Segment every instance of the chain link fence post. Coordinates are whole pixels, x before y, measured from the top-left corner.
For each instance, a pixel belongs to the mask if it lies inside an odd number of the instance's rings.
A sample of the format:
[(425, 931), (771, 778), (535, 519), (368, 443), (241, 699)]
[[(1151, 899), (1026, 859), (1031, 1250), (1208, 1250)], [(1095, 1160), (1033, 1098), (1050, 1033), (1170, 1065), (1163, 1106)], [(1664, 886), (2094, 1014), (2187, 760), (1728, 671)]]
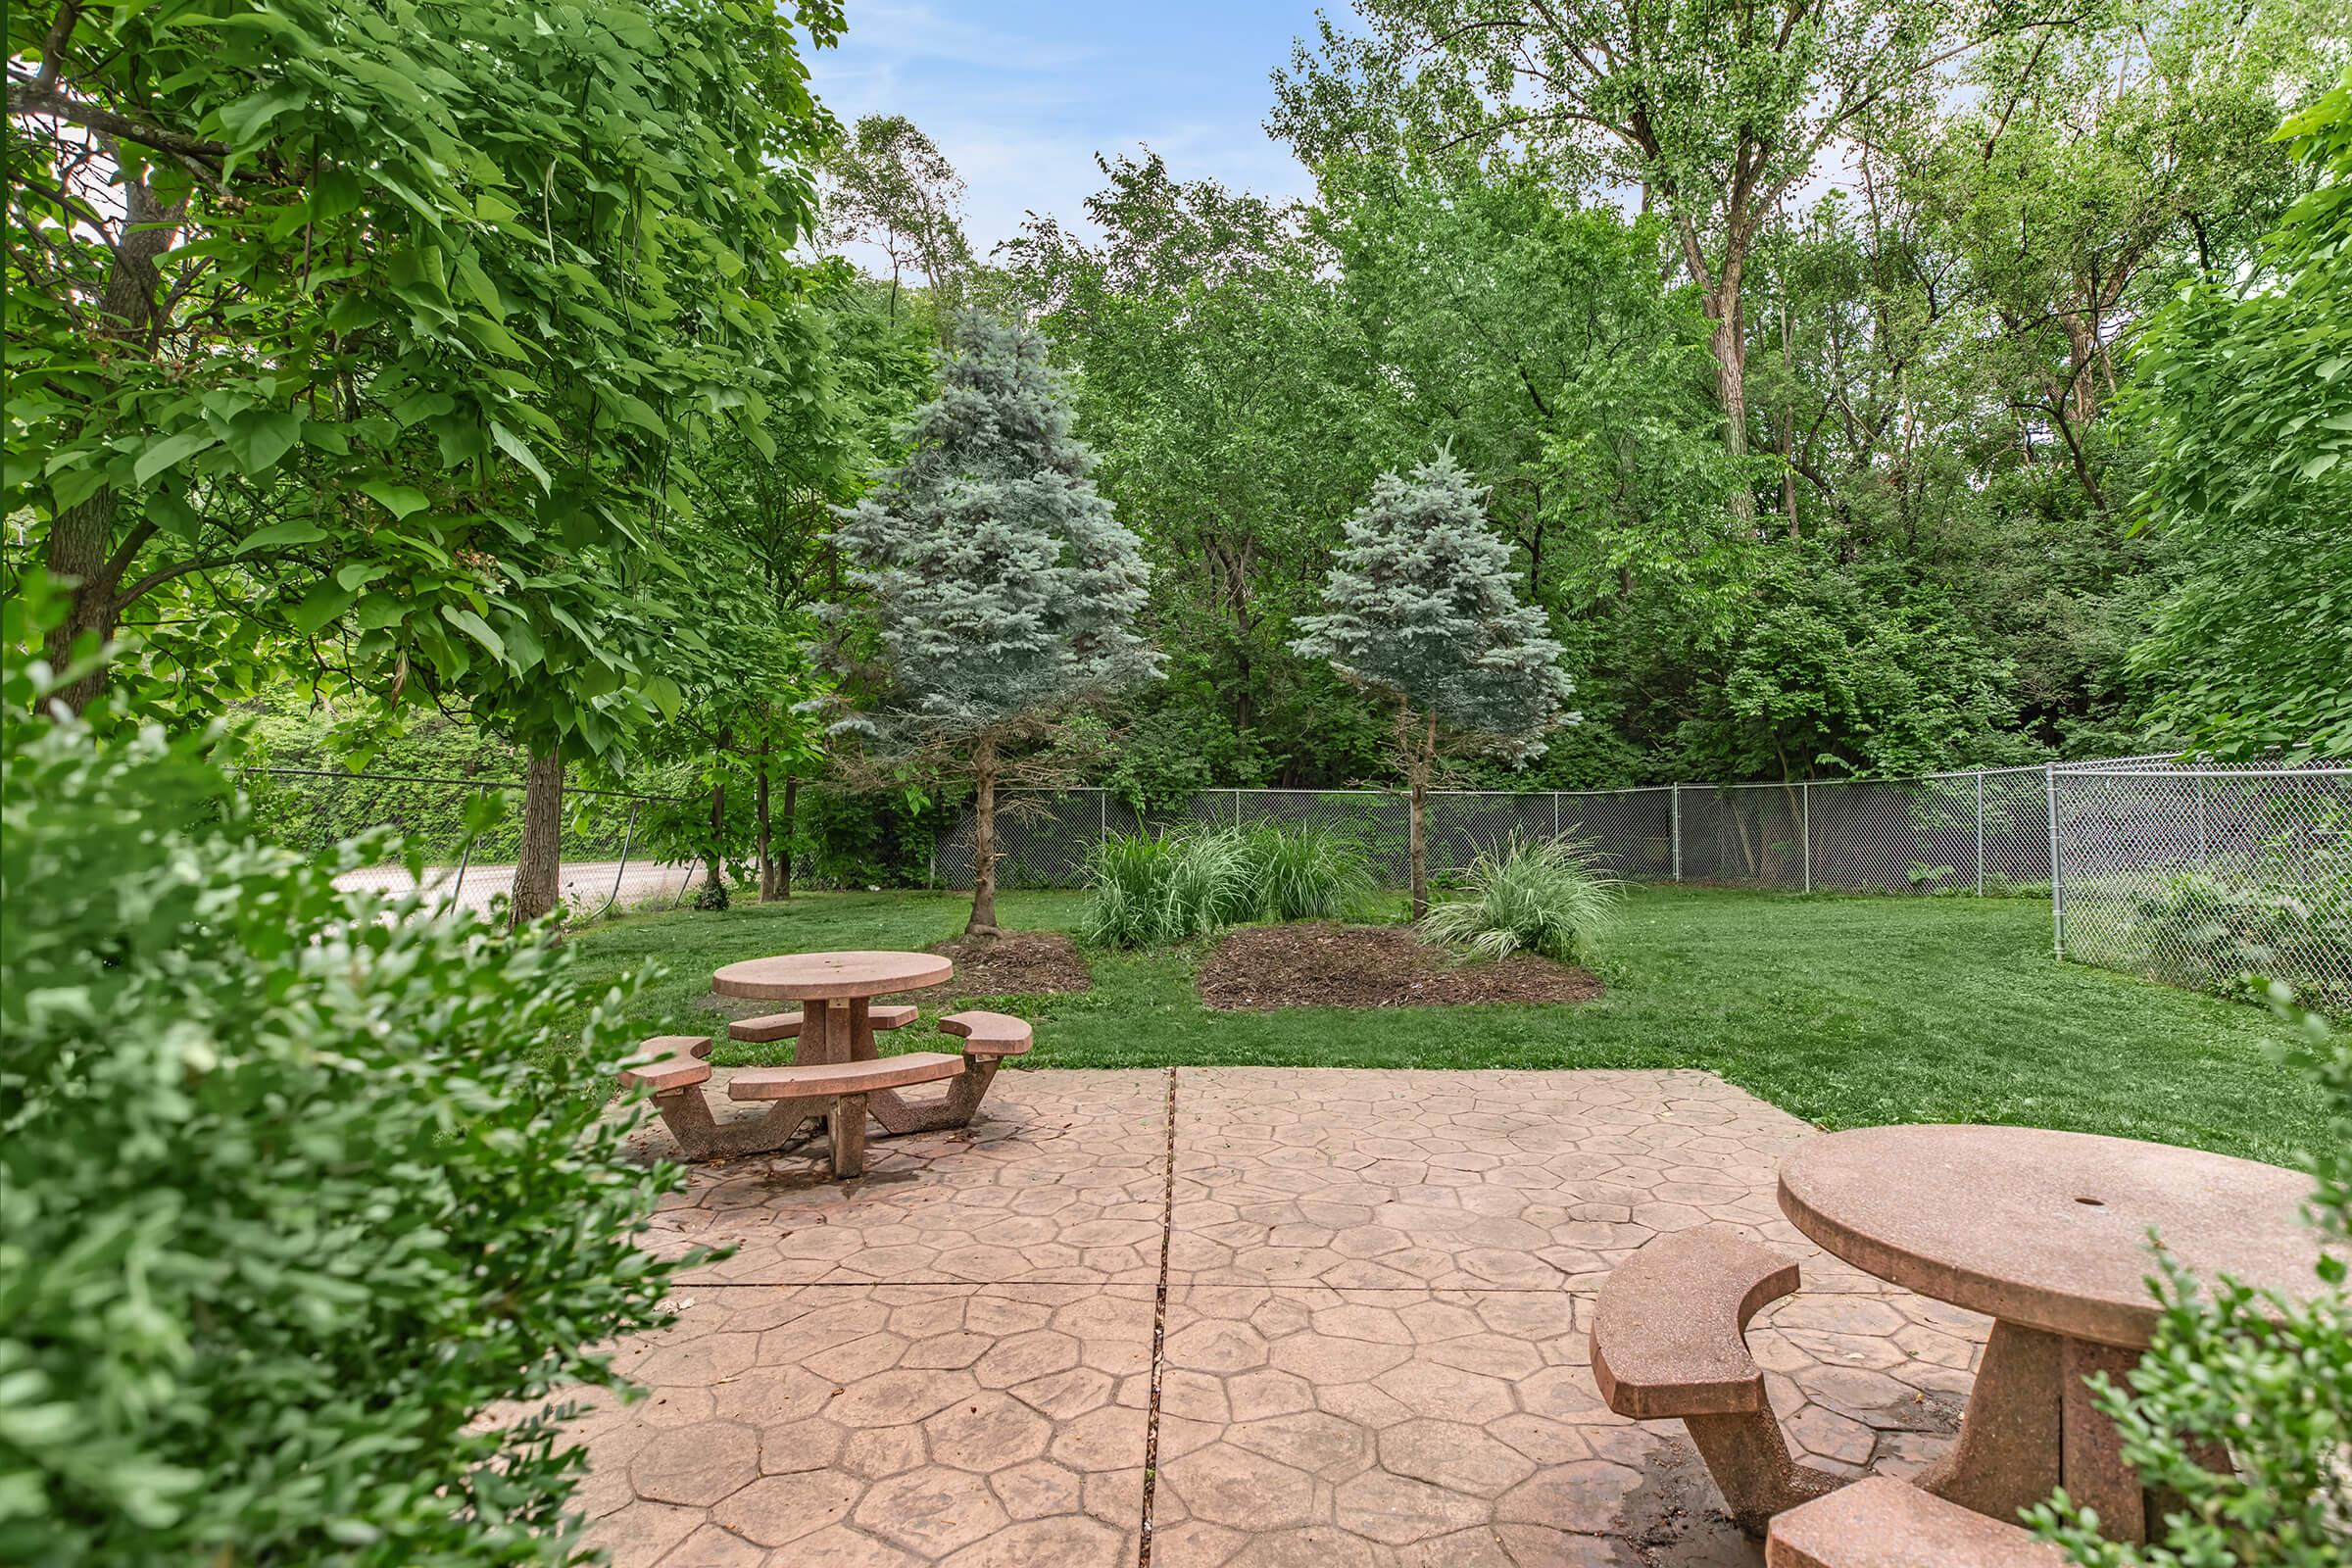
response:
[(1671, 784), (1670, 824), (1672, 880), (1679, 884), (1683, 879), (1683, 850), (1681, 830), (1682, 815), (1680, 803), (1681, 785), (1679, 781)]
[(1976, 896), (1981, 899), (1984, 896), (1985, 882), (1984, 799), (1984, 773), (1981, 770), (1974, 772), (1975, 800), (1975, 849)]
[(2065, 955), (2064, 938), (2064, 899), (2060, 840), (2056, 762), (2045, 765), (2045, 790), (2047, 802), (2050, 864), (2052, 889), (2053, 942), (2054, 956), (2062, 960)]
[(1810, 814), (1811, 781), (1800, 781), (1800, 850), (1802, 864), (1802, 891), (1808, 895), (1812, 892), (1812, 838), (1810, 830)]

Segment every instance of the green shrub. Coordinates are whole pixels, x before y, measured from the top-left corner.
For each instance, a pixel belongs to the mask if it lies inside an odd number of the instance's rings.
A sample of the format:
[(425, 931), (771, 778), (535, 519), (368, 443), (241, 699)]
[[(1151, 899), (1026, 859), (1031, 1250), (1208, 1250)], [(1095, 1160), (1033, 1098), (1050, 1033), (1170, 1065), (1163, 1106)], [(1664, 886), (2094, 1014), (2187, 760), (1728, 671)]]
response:
[(1250, 876), (1254, 918), (1283, 921), (1338, 918), (1348, 913), (1375, 890), (1368, 856), (1360, 839), (1305, 824), (1290, 829), (1274, 823), (1259, 823), (1236, 830)]
[[(655, 1323), (670, 1267), (630, 1243), (668, 1178), (627, 1163), (600, 1108), (611, 1074), (631, 1050), (616, 989), (598, 996), (562, 950), (534, 937), (510, 943), (471, 918), (395, 919), (384, 903), (334, 889), (333, 873), (383, 857), (382, 842), (307, 858), (258, 842), (244, 804), (191, 739), (122, 735), (102, 746), (81, 723), (32, 711), (35, 677), (12, 652), (0, 676), (6, 781), (0, 795), (0, 1562), (58, 1565), (557, 1563), (573, 1554), (563, 1507), (580, 1473), (580, 1454), (554, 1449), (555, 1389), (619, 1385), (591, 1346)], [(526, 1413), (503, 1426), (476, 1419), (509, 1399)]]
[[(2352, 1039), (2331, 1035), (2322, 1018), (2294, 1007), (2290, 989), (2275, 983), (2265, 988), (2273, 1004), (2300, 1021), (2313, 1038), (2303, 1059), (2313, 1070), (2315, 1096), (2328, 1110), (2328, 1135), (2309, 1159), (2319, 1182), (2307, 1213), (2334, 1250), (2321, 1258), (2313, 1292), (2300, 1301), (2259, 1293), (2227, 1276), (2200, 1283), (2158, 1246), (2153, 1293), (2163, 1309), (2150, 1348), (2121, 1385), (2103, 1375), (2093, 1378), (2094, 1403), (2118, 1425), (2123, 1455), (2149, 1487), (2173, 1494), (2162, 1524), (2145, 1544), (2103, 1541), (2095, 1519), (2060, 1492), (2032, 1515), (2038, 1532), (2088, 1568), (2341, 1568), (2352, 1523), (2352, 1315), (2344, 1257), (2352, 1237)], [(2227, 1452), (2229, 1462), (2215, 1469), (2212, 1456)]]
[(2307, 1003), (2339, 1016), (2352, 1016), (2352, 857), (2332, 850), (2248, 874), (2199, 870), (2178, 873), (2150, 892), (2132, 895), (2117, 951), (2107, 951), (2094, 934), (2081, 945), (2080, 956), (2243, 997), (2258, 974), (2292, 984)]
[(1081, 917), (1081, 937), (1099, 947), (1139, 948), (1186, 941), (1243, 921), (1330, 918), (1345, 914), (1372, 886), (1367, 858), (1360, 844), (1328, 830), (1264, 823), (1242, 826), (1111, 835), (1086, 860), (1089, 898)]
[(1588, 961), (1622, 891), (1620, 882), (1593, 869), (1589, 846), (1565, 839), (1530, 839), (1514, 834), (1498, 854), (1480, 853), (1464, 875), (1465, 898), (1434, 906), (1420, 923), (1423, 934), (1485, 959), (1500, 959), (1523, 950), (1567, 962)]

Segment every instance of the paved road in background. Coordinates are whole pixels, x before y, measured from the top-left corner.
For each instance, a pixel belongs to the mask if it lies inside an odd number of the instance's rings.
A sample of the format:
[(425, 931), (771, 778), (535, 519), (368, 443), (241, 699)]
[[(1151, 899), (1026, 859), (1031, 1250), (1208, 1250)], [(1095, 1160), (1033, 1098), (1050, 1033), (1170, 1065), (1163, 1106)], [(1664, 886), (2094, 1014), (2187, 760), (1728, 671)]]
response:
[[(595, 914), (612, 902), (623, 908), (656, 898), (673, 898), (701, 873), (699, 864), (663, 864), (641, 860), (565, 861), (561, 872), (561, 900), (578, 914)], [(454, 890), (457, 904), (477, 911), (487, 911), (494, 897), (511, 892), (515, 867), (511, 863), (466, 865), (461, 884), (455, 867), (426, 867), (422, 888), (424, 899), (438, 906), (449, 904)], [(405, 867), (389, 866), (348, 872), (335, 879), (340, 888), (405, 896), (417, 889)]]

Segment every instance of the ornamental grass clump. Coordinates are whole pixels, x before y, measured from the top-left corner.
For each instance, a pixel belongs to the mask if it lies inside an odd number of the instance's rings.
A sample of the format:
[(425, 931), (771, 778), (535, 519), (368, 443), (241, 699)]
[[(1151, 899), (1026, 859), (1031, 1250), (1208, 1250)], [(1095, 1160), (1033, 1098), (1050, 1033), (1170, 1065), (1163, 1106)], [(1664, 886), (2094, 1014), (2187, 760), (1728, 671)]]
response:
[(1530, 839), (1514, 834), (1498, 854), (1481, 853), (1464, 875), (1464, 898), (1435, 906), (1418, 924), (1425, 935), (1479, 958), (1497, 960), (1524, 951), (1565, 962), (1588, 962), (1621, 896), (1622, 884), (1594, 868), (1589, 846), (1565, 839)]
[(1254, 892), (1251, 917), (1271, 921), (1334, 919), (1346, 915), (1375, 890), (1368, 854), (1359, 838), (1304, 823), (1290, 829), (1275, 823), (1260, 823), (1237, 830)]
[(1081, 936), (1093, 946), (1141, 948), (1184, 942), (1246, 921), (1332, 918), (1346, 913), (1373, 885), (1363, 846), (1345, 836), (1307, 825), (1292, 829), (1263, 823), (1247, 826), (1182, 829), (1162, 834), (1118, 834), (1105, 839), (1087, 859), (1089, 899), (1081, 918)]
[(614, 1071), (636, 1048), (620, 1014), (626, 991), (580, 976), (569, 952), (532, 931), (513, 940), (474, 917), (338, 890), (335, 874), (383, 859), (386, 839), (301, 856), (260, 844), (233, 784), (204, 754), (211, 737), (107, 734), (43, 704), (65, 678), (12, 652), (31, 641), (13, 601), (0, 692), (0, 900), (9, 915), (0, 931), (0, 1562), (52, 1564), (552, 1565), (576, 1560), (578, 1540), (564, 1507), (585, 1463), (554, 1443), (565, 1389), (622, 1387), (599, 1346), (657, 1323), (672, 1267), (631, 1242), (674, 1175), (631, 1164), (603, 1106)]

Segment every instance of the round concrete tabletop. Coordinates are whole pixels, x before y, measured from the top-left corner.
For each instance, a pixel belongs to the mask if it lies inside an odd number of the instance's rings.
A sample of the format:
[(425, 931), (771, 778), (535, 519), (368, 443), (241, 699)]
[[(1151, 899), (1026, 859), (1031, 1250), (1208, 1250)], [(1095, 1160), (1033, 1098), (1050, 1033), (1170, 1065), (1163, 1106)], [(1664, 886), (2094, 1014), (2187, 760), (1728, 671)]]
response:
[(2298, 1213), (2316, 1184), (2304, 1174), (2220, 1154), (2104, 1136), (1998, 1126), (1912, 1125), (1860, 1129), (1822, 1136), (1798, 1146), (1779, 1166), (1779, 1201), (1784, 1214), (1825, 1250), (1871, 1274), (1941, 1301), (2059, 1335), (2136, 1349), (2147, 1345), (2158, 1315), (2144, 1281), (2156, 1270), (2145, 1241), (2152, 1227), (2179, 1260), (2207, 1279), (2221, 1272), (2294, 1299), (2314, 1293), (2320, 1242)]
[(946, 957), (924, 953), (856, 951), (790, 955), (741, 961), (716, 970), (711, 988), (720, 995), (752, 1000), (790, 1000), (812, 1001), (864, 998), (938, 985), (953, 977), (953, 963)]

